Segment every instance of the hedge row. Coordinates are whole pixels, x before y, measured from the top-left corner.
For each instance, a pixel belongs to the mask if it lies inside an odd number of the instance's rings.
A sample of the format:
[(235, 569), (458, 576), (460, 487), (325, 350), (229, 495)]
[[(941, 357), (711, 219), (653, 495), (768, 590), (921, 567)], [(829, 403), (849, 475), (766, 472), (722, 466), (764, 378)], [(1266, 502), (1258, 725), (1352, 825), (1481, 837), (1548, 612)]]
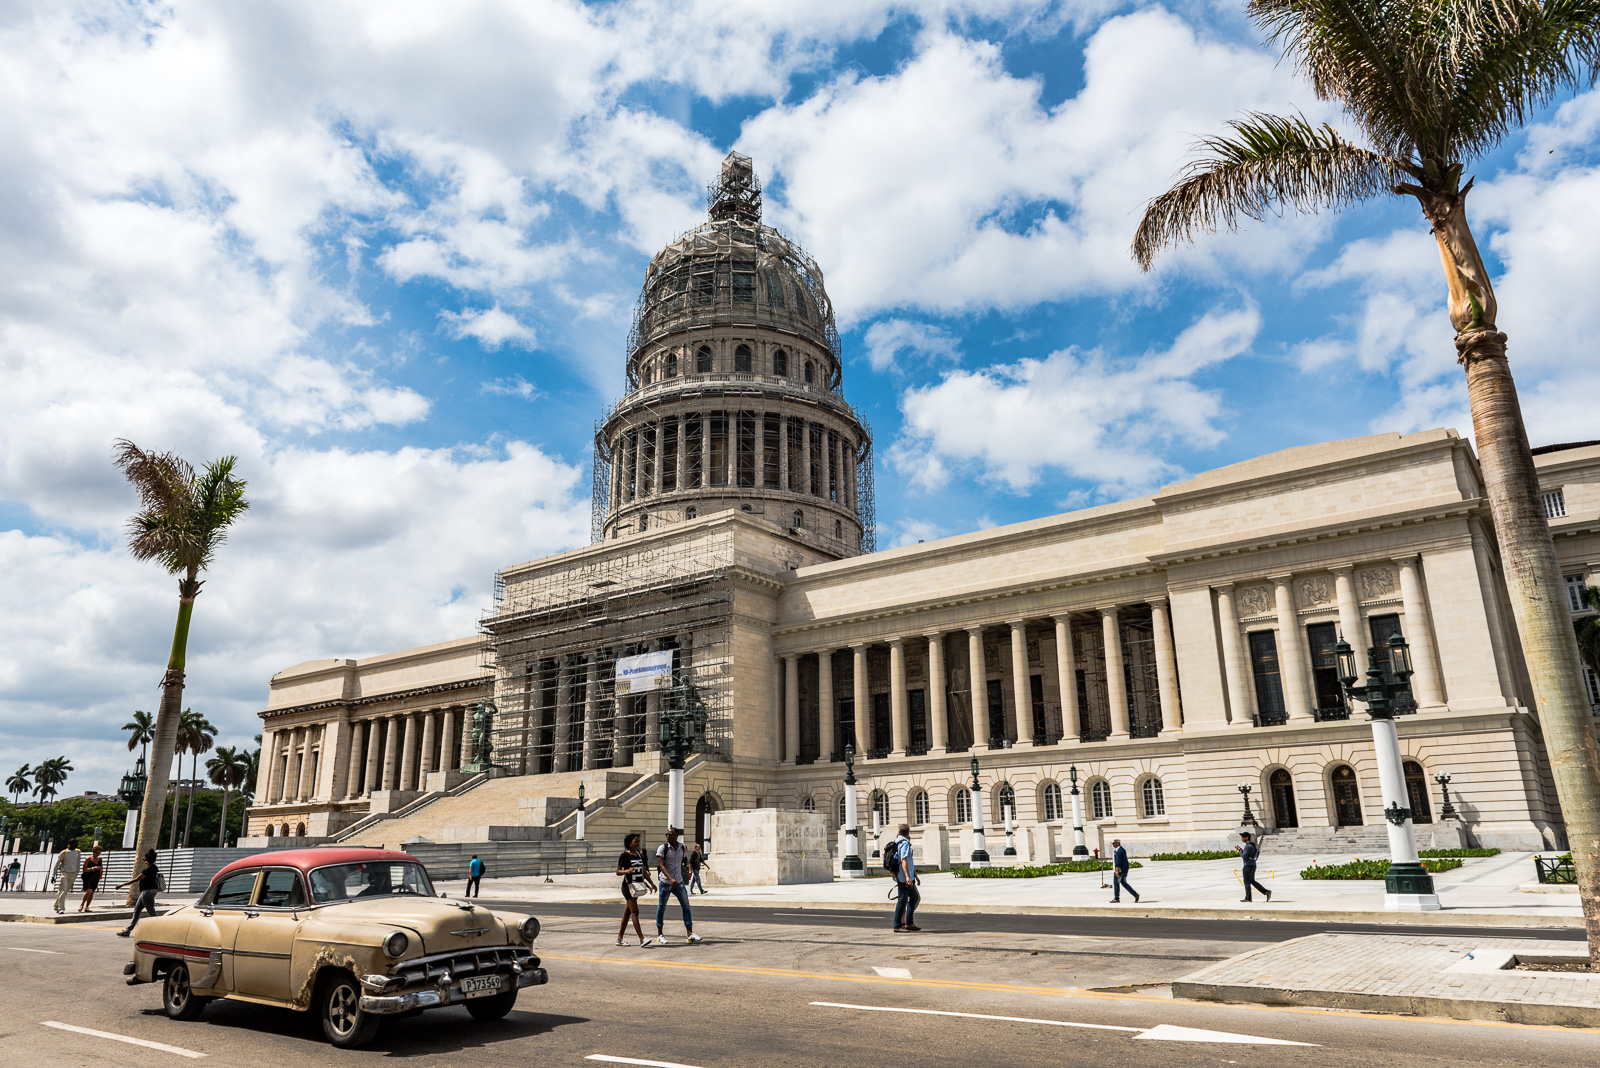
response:
[(1490, 857), (1500, 854), (1501, 850), (1497, 848), (1466, 848), (1462, 849), (1433, 849), (1419, 850), (1419, 856), (1423, 858), (1467, 858)]
[(1155, 861), (1180, 861), (1226, 859), (1237, 858), (1240, 854), (1235, 850), (1208, 850), (1202, 851), (1159, 853), (1152, 853), (1148, 859)]
[[(963, 878), (1033, 878), (1072, 873), (1111, 870), (1110, 860), (1082, 860), (1036, 866), (999, 866), (987, 868), (958, 867), (953, 869), (956, 876)], [(1142, 867), (1138, 861), (1132, 861), (1130, 867), (1135, 868)]]
[[(1357, 860), (1343, 864), (1331, 865), (1314, 864), (1300, 872), (1301, 879), (1344, 880), (1374, 880), (1386, 878), (1391, 862), (1387, 860)], [(1424, 859), (1421, 864), (1428, 872), (1435, 874), (1463, 867), (1464, 860), (1452, 858), (1437, 859)]]

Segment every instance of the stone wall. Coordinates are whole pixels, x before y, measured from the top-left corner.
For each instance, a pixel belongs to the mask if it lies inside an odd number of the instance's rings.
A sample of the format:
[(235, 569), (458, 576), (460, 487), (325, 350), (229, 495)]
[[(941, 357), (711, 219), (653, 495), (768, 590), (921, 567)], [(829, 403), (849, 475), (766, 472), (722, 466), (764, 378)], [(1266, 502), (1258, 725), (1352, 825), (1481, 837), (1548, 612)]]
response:
[(715, 813), (711, 818), (714, 851), (704, 877), (716, 885), (733, 886), (775, 885), (831, 881), (832, 875), (826, 820), (819, 813), (774, 809), (754, 809)]

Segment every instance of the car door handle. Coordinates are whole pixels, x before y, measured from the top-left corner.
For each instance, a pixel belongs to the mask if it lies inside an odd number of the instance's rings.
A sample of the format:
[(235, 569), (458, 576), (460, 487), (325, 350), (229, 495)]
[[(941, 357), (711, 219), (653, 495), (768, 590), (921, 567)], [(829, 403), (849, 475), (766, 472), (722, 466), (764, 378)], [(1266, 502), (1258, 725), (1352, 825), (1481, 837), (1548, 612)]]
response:
[(244, 911), (244, 916), (247, 918), (257, 918), (260, 914), (258, 910), (248, 909)]

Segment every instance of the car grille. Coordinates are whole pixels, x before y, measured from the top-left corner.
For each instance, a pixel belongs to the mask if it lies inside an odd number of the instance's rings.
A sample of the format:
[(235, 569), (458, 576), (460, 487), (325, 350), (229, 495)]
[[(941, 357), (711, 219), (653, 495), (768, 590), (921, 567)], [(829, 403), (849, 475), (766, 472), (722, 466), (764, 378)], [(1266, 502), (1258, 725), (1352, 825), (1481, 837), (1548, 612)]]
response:
[(392, 967), (389, 974), (402, 980), (405, 985), (424, 982), (436, 982), (447, 977), (453, 980), (475, 975), (507, 971), (514, 964), (530, 956), (528, 947), (507, 945), (460, 950), (404, 961)]

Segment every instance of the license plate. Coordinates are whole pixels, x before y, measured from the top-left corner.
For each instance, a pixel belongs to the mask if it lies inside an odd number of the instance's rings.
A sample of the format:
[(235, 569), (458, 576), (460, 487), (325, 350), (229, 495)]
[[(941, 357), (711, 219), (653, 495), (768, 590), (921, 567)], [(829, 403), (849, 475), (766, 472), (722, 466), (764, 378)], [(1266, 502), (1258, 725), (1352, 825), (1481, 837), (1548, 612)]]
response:
[(498, 992), (501, 984), (501, 979), (497, 976), (464, 978), (460, 982), (459, 987), (463, 997), (468, 998), (487, 996)]

